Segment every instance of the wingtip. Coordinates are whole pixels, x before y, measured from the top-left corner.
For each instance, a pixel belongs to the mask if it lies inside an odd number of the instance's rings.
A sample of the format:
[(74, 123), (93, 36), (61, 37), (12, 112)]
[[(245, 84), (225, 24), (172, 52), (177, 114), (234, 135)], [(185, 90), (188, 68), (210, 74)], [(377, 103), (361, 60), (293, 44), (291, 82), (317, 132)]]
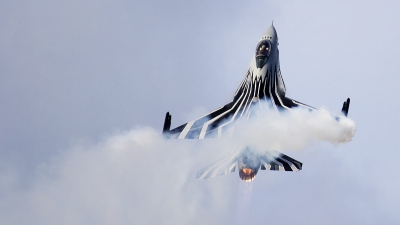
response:
[(343, 103), (342, 112), (342, 114), (346, 116), (347, 117), (349, 109), (350, 103), (350, 98), (346, 98), (348, 99)]
[(171, 125), (171, 119), (172, 117), (169, 112), (167, 112), (165, 118), (163, 129), (163, 131), (162, 132), (165, 137), (168, 133), (169, 133)]

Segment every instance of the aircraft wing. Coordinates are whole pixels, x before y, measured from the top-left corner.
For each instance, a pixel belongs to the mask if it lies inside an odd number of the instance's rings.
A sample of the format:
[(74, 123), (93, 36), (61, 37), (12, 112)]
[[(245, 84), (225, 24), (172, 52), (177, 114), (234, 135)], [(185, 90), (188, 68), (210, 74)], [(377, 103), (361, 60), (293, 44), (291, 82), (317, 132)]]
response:
[[(248, 98), (240, 98), (227, 104), (201, 117), (170, 130), (171, 120), (171, 115), (167, 111), (163, 130), (163, 134), (169, 138), (174, 139), (200, 139), (220, 137), (225, 130), (229, 128), (233, 121), (241, 117), (248, 117), (250, 113), (250, 108), (253, 102)], [(282, 105), (279, 101), (277, 105), (281, 109), (289, 109), (295, 107), (304, 107), (310, 109), (315, 109), (315, 108), (288, 98), (281, 97)]]
[(248, 117), (250, 113), (250, 108), (253, 103), (254, 92), (254, 88), (250, 87), (246, 84), (246, 80), (249, 77), (245, 77), (235, 94), (233, 101), (199, 118), (170, 130), (171, 122), (171, 117), (168, 112), (165, 119), (163, 133), (167, 138), (188, 139), (200, 139), (216, 137), (220, 137), (224, 130), (226, 130), (232, 122), (241, 117)]
[(287, 97), (281, 96), (283, 97), (275, 96), (273, 97), (278, 99), (274, 102), (277, 102), (277, 106), (278, 105), (283, 108), (288, 109), (298, 107), (302, 107), (310, 110), (314, 110), (317, 109), (313, 107), (298, 101)]
[[(233, 101), (199, 118), (172, 129), (170, 129), (171, 123), (171, 115), (167, 111), (164, 124), (163, 133), (167, 138), (178, 139), (200, 139), (221, 137), (222, 133), (232, 125), (234, 121), (240, 118), (249, 118), (251, 111), (252, 105), (259, 104), (260, 101), (270, 100), (272, 107), (279, 111), (282, 110), (288, 110), (297, 107), (302, 107), (313, 111), (315, 108), (308, 105), (282, 95), (275, 91), (275, 93), (271, 93), (268, 98), (258, 99), (253, 96), (258, 89), (251, 86), (246, 85), (246, 78), (241, 84), (235, 94)], [(345, 105), (344, 105), (342, 110), (345, 115), (347, 115), (349, 102)]]
[[(182, 125), (171, 130), (169, 130), (171, 119), (169, 113), (167, 113), (164, 125), (163, 134), (169, 138), (184, 139), (200, 139), (217, 137), (221, 137), (222, 132), (227, 129), (232, 122), (238, 118), (242, 116), (242, 115), (246, 109), (246, 104), (244, 104), (245, 99), (241, 98), (236, 100), (221, 107), (199, 118)], [(251, 104), (251, 100), (249, 103)]]
[[(243, 117), (248, 117), (250, 113), (250, 107), (254, 102), (249, 98), (242, 97), (215, 110), (197, 119), (196, 119), (170, 130), (171, 120), (171, 115), (167, 111), (163, 130), (163, 134), (167, 137), (173, 139), (200, 139), (220, 137), (224, 131), (230, 127), (236, 119)], [(294, 100), (281, 96), (276, 102), (279, 109), (289, 109), (295, 107), (304, 107), (311, 110), (315, 108)]]
[[(287, 97), (284, 97), (276, 95), (274, 98), (275, 102), (282, 108), (288, 109), (296, 107), (302, 107), (311, 110), (315, 110), (316, 108), (292, 99)], [(341, 109), (343, 115), (347, 117), (349, 109), (350, 103), (350, 98), (346, 98), (348, 99), (343, 103), (342, 111)]]

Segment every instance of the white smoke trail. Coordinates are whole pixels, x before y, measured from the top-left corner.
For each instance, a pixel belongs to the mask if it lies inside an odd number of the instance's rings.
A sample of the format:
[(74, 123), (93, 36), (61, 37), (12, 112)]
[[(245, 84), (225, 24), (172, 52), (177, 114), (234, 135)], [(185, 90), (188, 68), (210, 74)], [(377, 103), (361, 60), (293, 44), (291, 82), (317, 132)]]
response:
[(234, 225), (235, 224), (246, 224), (249, 220), (248, 216), (251, 214), (252, 207), (251, 202), (252, 195), (253, 191), (253, 186), (254, 182), (241, 182), (239, 185), (237, 196), (238, 196), (236, 204), (236, 217)]
[[(213, 182), (204, 182), (195, 179), (195, 171), (210, 160), (199, 149), (212, 149), (209, 143), (199, 144), (192, 142), (165, 140), (160, 133), (151, 128), (141, 128), (110, 137), (102, 142), (91, 146), (82, 146), (67, 150), (53, 159), (48, 164), (39, 166), (32, 185), (26, 188), (19, 187), (17, 175), (8, 170), (0, 170), (0, 177), (8, 177), (7, 182), (0, 183), (0, 221), (4, 224), (205, 224), (220, 224), (229, 212), (233, 193), (232, 183), (239, 180), (213, 180)], [(219, 216), (211, 218), (206, 216), (210, 205), (219, 212)]]
[[(149, 128), (136, 129), (110, 137), (99, 143), (89, 146), (80, 146), (64, 151), (45, 165), (39, 165), (30, 187), (20, 188), (18, 180), (20, 176), (10, 169), (0, 169), (0, 192), (0, 221), (5, 224), (183, 224), (223, 224), (233, 220), (232, 212), (236, 211), (245, 213), (252, 196), (251, 189), (240, 190), (238, 174), (206, 180), (195, 180), (196, 171), (226, 154), (233, 144), (247, 144), (264, 149), (282, 150), (287, 149), (300, 149), (314, 142), (325, 141), (335, 144), (345, 143), (351, 139), (355, 131), (354, 121), (341, 117), (339, 123), (325, 110), (311, 112), (294, 110), (281, 116), (271, 113), (245, 123), (239, 122), (235, 128), (234, 138), (212, 141), (199, 140), (195, 141), (165, 140), (159, 131)], [(238, 210), (236, 204), (244, 204)], [(238, 217), (245, 220), (245, 215)], [(242, 194), (242, 200), (238, 199)]]
[[(310, 145), (320, 142), (328, 142), (334, 145), (344, 144), (352, 139), (356, 131), (355, 124), (351, 119), (343, 116), (335, 117), (325, 109), (311, 111), (302, 109), (292, 109), (283, 113), (278, 113), (272, 110), (257, 114), (257, 116), (248, 120), (239, 120), (234, 129), (232, 141), (237, 145), (242, 147), (249, 146), (254, 150), (262, 152), (266, 150), (276, 150), (280, 151), (291, 150), (300, 150)], [(245, 223), (250, 220), (251, 210), (249, 203), (253, 195), (252, 185), (254, 181), (244, 188), (239, 189), (239, 197), (237, 208), (236, 219), (240, 224)]]
[(334, 117), (325, 109), (309, 111), (304, 109), (293, 109), (280, 114), (274, 111), (269, 111), (264, 114), (260, 114), (255, 118), (238, 122), (234, 129), (233, 139), (240, 145), (249, 145), (255, 147), (260, 150), (299, 150), (311, 144), (319, 142), (328, 142), (335, 145), (343, 144), (351, 140), (356, 132), (355, 123), (350, 119), (344, 116)]

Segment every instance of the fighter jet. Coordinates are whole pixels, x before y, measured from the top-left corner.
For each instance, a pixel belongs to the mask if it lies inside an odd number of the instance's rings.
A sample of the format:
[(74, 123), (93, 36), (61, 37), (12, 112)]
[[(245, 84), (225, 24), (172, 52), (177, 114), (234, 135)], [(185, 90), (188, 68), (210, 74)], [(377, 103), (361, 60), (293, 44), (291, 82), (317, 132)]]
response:
[[(257, 115), (259, 110), (266, 107), (254, 107), (262, 104), (266, 104), (268, 110), (274, 110), (278, 112), (289, 110), (297, 107), (301, 107), (311, 110), (315, 110), (315, 108), (286, 96), (286, 88), (281, 73), (279, 60), (278, 37), (274, 26), (272, 24), (267, 31), (263, 34), (258, 42), (247, 73), (234, 94), (233, 101), (199, 118), (170, 130), (171, 124), (171, 115), (167, 111), (163, 129), (163, 135), (168, 138), (175, 139), (200, 139), (220, 137), (230, 128), (234, 126), (235, 121), (242, 119), (247, 119)], [(281, 153), (271, 150), (261, 153), (255, 150), (250, 146), (243, 146), (233, 150), (231, 155), (198, 171), (197, 178), (202, 179), (223, 175), (233, 172), (237, 166), (240, 178), (246, 182), (253, 181), (259, 169), (264, 170), (298, 171), (302, 169), (302, 163)], [(343, 104), (342, 111), (343, 116), (347, 116), (350, 103), (349, 97)]]

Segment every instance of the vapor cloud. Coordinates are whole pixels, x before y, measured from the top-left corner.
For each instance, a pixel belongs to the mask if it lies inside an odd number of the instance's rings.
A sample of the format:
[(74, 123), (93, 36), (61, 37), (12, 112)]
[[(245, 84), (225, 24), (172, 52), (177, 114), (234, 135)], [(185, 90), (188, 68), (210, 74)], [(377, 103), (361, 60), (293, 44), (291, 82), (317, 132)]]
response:
[(308, 146), (320, 142), (328, 142), (334, 145), (344, 144), (352, 139), (356, 131), (355, 122), (349, 118), (342, 116), (334, 116), (325, 109), (311, 111), (297, 108), (299, 109), (292, 109), (283, 113), (278, 113), (272, 109), (264, 114), (260, 114), (255, 118), (248, 121), (241, 121), (235, 127), (234, 140), (241, 145), (251, 145), (260, 150), (298, 150), (303, 149)]
[(1, 170), (1, 177), (7, 178), (1, 185), (0, 217), (3, 224), (191, 224), (218, 223), (218, 217), (212, 218), (204, 217), (199, 220), (205, 212), (208, 206), (212, 205), (222, 216), (229, 211), (229, 203), (234, 199), (228, 198), (236, 188), (229, 190), (228, 183), (221, 182), (203, 183), (195, 179), (195, 171), (204, 160), (204, 155), (197, 153), (199, 148), (205, 148), (208, 143), (197, 145), (192, 142), (166, 141), (158, 131), (148, 127), (135, 129), (121, 134), (112, 136), (97, 144), (75, 147), (52, 159), (49, 163), (37, 167), (37, 171), (32, 183), (27, 187), (21, 189), (18, 179), (18, 175), (9, 170)]
[[(240, 179), (227, 176), (223, 179), (195, 180), (196, 171), (229, 151), (232, 146), (232, 139), (214, 140), (165, 140), (159, 131), (149, 127), (139, 128), (109, 137), (96, 144), (75, 147), (53, 158), (46, 164), (38, 166), (32, 183), (26, 187), (21, 187), (16, 173), (11, 169), (1, 171), (2, 182), (1, 187), (2, 192), (0, 205), (2, 214), (1, 219), (7, 224), (170, 224), (219, 224), (223, 221), (229, 220), (228, 213), (235, 209), (236, 202), (241, 201), (237, 196)], [(246, 129), (243, 133), (236, 132), (235, 144), (247, 143), (265, 149), (299, 149), (318, 141), (326, 141), (336, 144), (350, 141), (355, 131), (354, 121), (342, 117), (338, 123), (326, 110), (311, 112), (299, 110), (294, 111), (281, 115), (269, 113), (245, 124), (239, 123), (235, 130)], [(214, 217), (207, 216), (210, 212), (210, 206), (219, 213)]]

